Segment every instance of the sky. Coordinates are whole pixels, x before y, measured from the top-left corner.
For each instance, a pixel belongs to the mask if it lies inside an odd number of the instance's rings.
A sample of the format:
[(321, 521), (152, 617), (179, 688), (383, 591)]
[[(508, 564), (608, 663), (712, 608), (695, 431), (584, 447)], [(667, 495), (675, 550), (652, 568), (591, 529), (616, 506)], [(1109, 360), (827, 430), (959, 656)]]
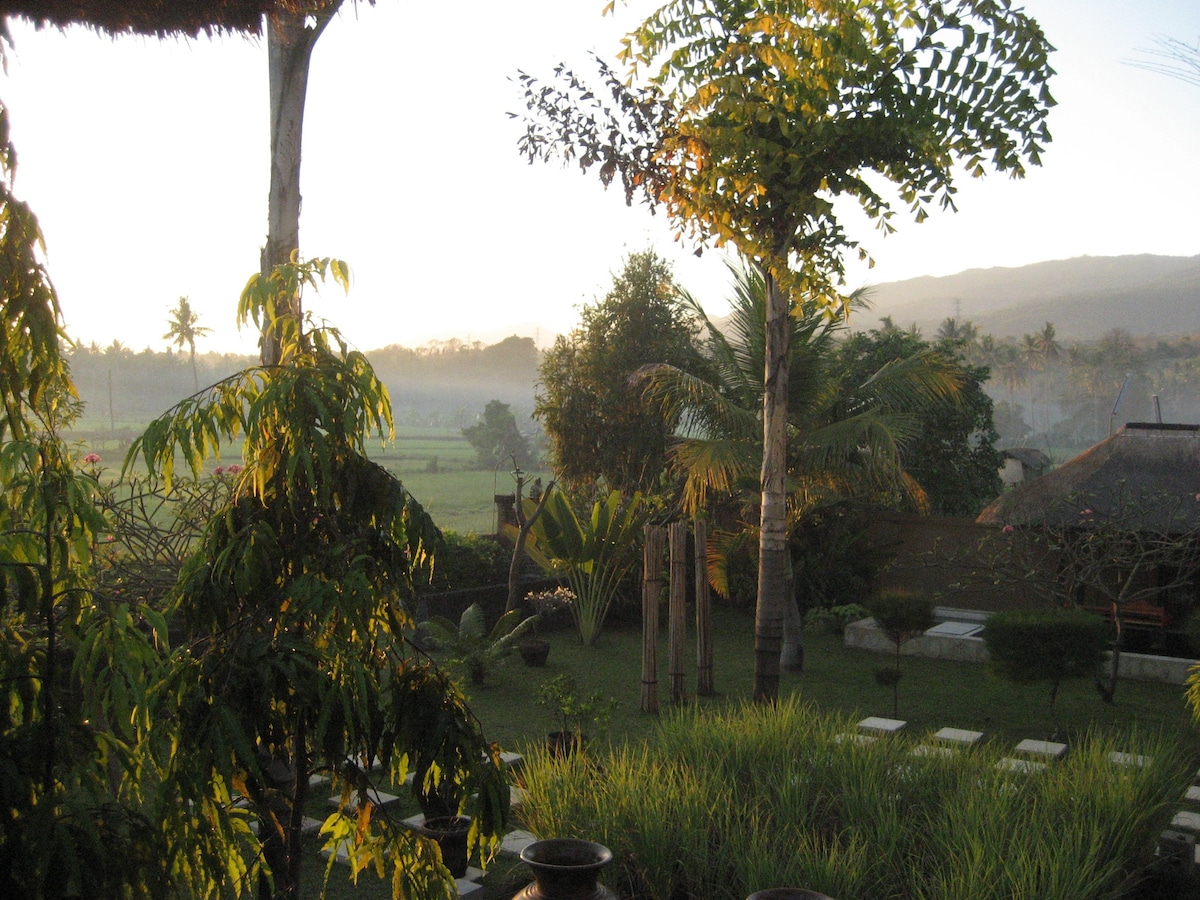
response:
[[(590, 51), (613, 60), (622, 35), (655, 6), (648, 0), (630, 0), (614, 17), (601, 17), (604, 0), (459, 0), (453, 4), (379, 0), (376, 6), (348, 3), (317, 44), (311, 68), (303, 150), (301, 248), (303, 255), (346, 259), (355, 278), (348, 298), (331, 289), (304, 302), (362, 350), (448, 339), (496, 341), (511, 333), (535, 338), (541, 347), (577, 324), (579, 305), (603, 297), (627, 254), (651, 247), (673, 263), (677, 280), (719, 316), (729, 281), (724, 253), (674, 243), (666, 220), (602, 187), (593, 172), (522, 160), (515, 147), (521, 127), (507, 115), (523, 108), (514, 76), (521, 70), (546, 77), (559, 60), (583, 66)], [(15, 191), (39, 214), (69, 336), (87, 343), (165, 350), (168, 312), (186, 295), (211, 333), (199, 342), (200, 351), (256, 353), (255, 334), (235, 328), (236, 298), (257, 264), (266, 229), (268, 167), (266, 41), (236, 36), (199, 40), (102, 37), (81, 29), (37, 31), (17, 21), (7, 72), (0, 80), (19, 160)], [(847, 287), (1089, 255), (1200, 255), (1200, 88), (1129, 65), (1164, 35), (1193, 43), (1200, 39), (1200, 4), (1193, 0), (1025, 0), (1055, 47), (1051, 143), (1040, 168), (1021, 181), (998, 176), (960, 182), (957, 214), (939, 212), (921, 225), (903, 218), (897, 233), (884, 237), (864, 221), (846, 218), (849, 233), (873, 255), (874, 270), (851, 264)]]

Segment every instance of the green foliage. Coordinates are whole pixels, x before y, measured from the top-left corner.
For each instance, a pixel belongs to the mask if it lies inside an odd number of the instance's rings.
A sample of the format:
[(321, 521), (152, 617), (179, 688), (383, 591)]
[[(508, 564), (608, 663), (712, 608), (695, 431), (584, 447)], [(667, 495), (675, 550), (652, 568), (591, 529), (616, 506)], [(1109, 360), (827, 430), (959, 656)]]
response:
[(488, 401), (479, 422), (461, 431), (476, 451), (478, 464), (483, 468), (494, 469), (501, 463), (510, 462), (518, 468), (531, 464), (529, 442), (518, 430), (515, 418), (509, 405), (498, 400)]
[[(375, 814), (369, 801), (370, 775), (353, 761), (380, 761), (400, 781), (410, 767), (421, 777), (448, 778), (477, 796), (471, 840), (491, 852), (508, 808), (498, 752), (485, 741), (461, 694), (430, 662), (408, 650), (405, 634), (412, 626), (407, 607), (418, 579), (427, 578), (439, 533), (420, 505), (391, 474), (365, 457), (364, 442), (369, 429), (389, 436), (392, 424), (387, 392), (361, 353), (349, 351), (335, 330), (309, 328), (290, 302), (329, 274), (344, 285), (349, 274), (340, 261), (318, 260), (281, 266), (267, 277), (253, 276), (242, 296), (238, 316), (279, 337), (279, 364), (246, 370), (185, 400), (152, 424), (131, 449), (127, 463), (139, 456), (170, 484), (177, 454), (195, 475), (224, 442), (243, 437), (243, 464), (231, 497), (210, 521), (199, 550), (182, 572), (173, 611), (189, 636), (153, 693), (176, 731), (158, 763), (165, 784), (191, 803), (165, 812), (164, 828), (181, 839), (228, 825), (228, 796), (242, 796), (259, 822), (263, 841), (244, 865), (269, 867), (277, 894), (296, 883), (300, 864), (301, 811), (313, 771), (329, 771), (342, 785), (343, 808), (326, 822), (327, 847), (347, 842), (354, 874), (367, 865), (391, 870), (396, 893), (449, 894), (451, 883), (428, 846)], [(343, 815), (352, 797), (357, 798), (358, 816)]]
[(537, 687), (535, 696), (537, 705), (549, 709), (557, 718), (560, 733), (583, 736), (585, 727), (604, 729), (607, 725), (618, 702), (614, 697), (604, 698), (597, 692), (585, 695), (580, 692), (575, 680), (571, 675), (564, 673), (547, 680)]
[(519, 610), (510, 611), (499, 618), (491, 632), (486, 631), (485, 613), (479, 603), (474, 603), (464, 611), (457, 624), (444, 617), (434, 617), (422, 625), (425, 631), (435, 642), (438, 648), (447, 653), (451, 662), (464, 668), (473, 684), (483, 684), (491, 670), (511, 653), (521, 639), (535, 629), (537, 622), (536, 617), (524, 618)]
[[(625, 502), (618, 490), (596, 501), (587, 516), (580, 518), (562, 491), (553, 491), (547, 500), (541, 514), (534, 523), (526, 550), (535, 561), (549, 572), (565, 574), (575, 597), (570, 609), (582, 644), (590, 646), (597, 642), (609, 608), (624, 578), (637, 562), (643, 527), (647, 512), (641, 493), (636, 493)], [(527, 515), (531, 515), (536, 505), (532, 500), (526, 499)]]
[(1052, 714), (1060, 684), (1064, 679), (1096, 677), (1111, 639), (1111, 628), (1101, 617), (1092, 612), (1074, 608), (1038, 608), (997, 612), (990, 617), (982, 634), (990, 656), (992, 669), (1003, 678), (1018, 683), (1045, 681), (1050, 683), (1050, 706)]
[[(1125, 742), (1093, 735), (1076, 742), (1069, 757), (1034, 777), (997, 766), (1006, 751), (1000, 743), (946, 756), (913, 754), (917, 742), (902, 735), (864, 745), (844, 740), (856, 717), (824, 714), (791, 699), (774, 705), (685, 711), (668, 718), (643, 744), (559, 759), (535, 748), (526, 754), (523, 822), (535, 834), (594, 839), (613, 849), (616, 864), (606, 872), (606, 883), (620, 895), (737, 900), (770, 886), (797, 885), (843, 900), (915, 896), (931, 900), (1112, 897), (1119, 893), (1130, 871), (1147, 861), (1194, 768), (1190, 755), (1170, 738), (1138, 735)], [(1116, 766), (1108, 756), (1115, 750), (1146, 757), (1147, 766)]]
[(944, 339), (935, 346), (906, 331), (895, 329), (850, 335), (837, 348), (835, 366), (850, 384), (865, 384), (877, 371), (892, 363), (920, 356), (939, 358), (960, 385), (952, 397), (934, 397), (909, 411), (917, 426), (900, 448), (901, 465), (921, 487), (929, 511), (944, 515), (974, 516), (1000, 493), (1002, 486), (998, 473), (1002, 462), (994, 444), (999, 437), (992, 419), (993, 402), (983, 389), (989, 370), (968, 364), (961, 359), (959, 342)]
[(430, 587), (438, 592), (490, 587), (504, 584), (508, 574), (509, 556), (506, 548), (495, 539), (474, 533), (462, 534), (452, 531), (444, 531), (436, 550), (436, 561)]
[(629, 379), (642, 365), (664, 363), (690, 370), (695, 360), (691, 315), (666, 263), (650, 251), (631, 254), (604, 300), (583, 306), (580, 326), (566, 336), (559, 336), (542, 359), (535, 414), (547, 431), (556, 478), (575, 488), (589, 488), (602, 477), (608, 486), (627, 493), (652, 490), (663, 470), (667, 441), (678, 418), (648, 406), (642, 401), (640, 386)]
[(842, 605), (810, 609), (805, 616), (805, 623), (808, 628), (818, 630), (824, 629), (834, 634), (843, 635), (847, 626), (870, 615), (870, 610), (861, 604), (853, 603)]

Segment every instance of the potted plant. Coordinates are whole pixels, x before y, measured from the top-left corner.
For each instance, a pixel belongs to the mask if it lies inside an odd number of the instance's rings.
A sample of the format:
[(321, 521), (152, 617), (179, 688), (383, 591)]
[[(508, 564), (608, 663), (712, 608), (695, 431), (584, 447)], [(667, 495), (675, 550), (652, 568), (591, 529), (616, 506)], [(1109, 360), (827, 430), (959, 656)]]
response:
[(514, 610), (501, 616), (490, 633), (486, 631), (484, 611), (478, 603), (474, 603), (463, 612), (458, 624), (444, 617), (437, 616), (422, 624), (426, 636), (431, 640), (436, 648), (447, 652), (451, 663), (464, 667), (472, 684), (483, 684), (492, 668), (512, 652), (521, 640), (536, 628), (538, 618), (534, 616), (522, 620), (520, 611)]
[(539, 635), (542, 626), (552, 626), (565, 615), (569, 615), (570, 606), (575, 599), (574, 593), (568, 587), (558, 586), (552, 590), (532, 591), (525, 596), (525, 606), (530, 612), (535, 624), (529, 635), (518, 644), (518, 650), (525, 664), (532, 667), (543, 667), (546, 663), (550, 650), (550, 643)]
[(613, 698), (602, 698), (597, 692), (585, 697), (580, 695), (574, 677), (564, 673), (542, 683), (537, 690), (536, 701), (538, 705), (550, 709), (555, 715), (560, 726), (559, 730), (550, 732), (548, 736), (548, 743), (552, 754), (561, 756), (569, 753), (585, 744), (588, 736), (584, 731), (585, 724), (601, 728), (607, 725), (617, 701)]

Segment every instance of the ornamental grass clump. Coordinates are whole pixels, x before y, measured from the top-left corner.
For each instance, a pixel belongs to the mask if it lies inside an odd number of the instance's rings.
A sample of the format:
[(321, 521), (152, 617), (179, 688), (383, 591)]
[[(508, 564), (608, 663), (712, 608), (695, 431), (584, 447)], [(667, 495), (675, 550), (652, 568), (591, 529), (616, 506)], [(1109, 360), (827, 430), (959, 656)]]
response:
[[(1157, 833), (1168, 823), (1195, 763), (1173, 741), (1162, 737), (1135, 734), (1119, 740), (1091, 734), (1073, 746), (1068, 758), (1037, 773), (1016, 772), (997, 766), (1006, 750), (995, 746), (921, 755), (912, 751), (930, 736), (893, 736), (864, 744), (852, 739), (854, 721), (789, 700), (773, 707), (754, 706), (676, 713), (643, 745), (556, 759), (536, 746), (526, 754), (524, 825), (536, 835), (596, 839), (613, 850), (615, 859), (608, 885), (625, 897), (742, 899), (757, 890), (782, 885), (811, 889), (842, 900), (895, 897), (941, 900), (1030, 897), (1076, 900), (1116, 896), (1129, 877), (1152, 858)], [(1113, 750), (1144, 757), (1143, 765), (1118, 765), (1109, 758)]]

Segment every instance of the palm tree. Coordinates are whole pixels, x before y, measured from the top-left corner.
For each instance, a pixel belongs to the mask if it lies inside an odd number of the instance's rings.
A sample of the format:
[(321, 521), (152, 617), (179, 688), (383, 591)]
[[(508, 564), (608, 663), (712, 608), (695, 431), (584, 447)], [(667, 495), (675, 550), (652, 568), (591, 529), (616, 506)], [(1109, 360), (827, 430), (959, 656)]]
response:
[(188, 297), (181, 296), (176, 307), (171, 309), (168, 321), (169, 329), (162, 337), (182, 349), (186, 345), (189, 351), (195, 390), (199, 391), (197, 370), (195, 359), (196, 350), (195, 345), (196, 339), (211, 333), (211, 329), (198, 325), (199, 315), (192, 309)]
[[(937, 353), (923, 353), (886, 364), (862, 384), (850, 384), (833, 369), (832, 356), (845, 321), (828, 317), (828, 306), (811, 299), (793, 303), (790, 340), (788, 415), (788, 516), (791, 529), (806, 514), (841, 499), (907, 495), (921, 501), (922, 491), (903, 471), (899, 449), (915, 432), (916, 418), (909, 412), (925, 404), (956, 396), (960, 382), (958, 372)], [(684, 507), (691, 515), (709, 507), (716, 497), (746, 507), (756, 503), (763, 434), (760, 416), (764, 379), (766, 298), (765, 281), (756, 269), (732, 267), (735, 291), (723, 330), (716, 328), (693, 298), (685, 298), (705, 334), (706, 370), (697, 376), (665, 364), (646, 366), (638, 374), (645, 382), (645, 397), (679, 418), (681, 432), (670, 450), (671, 468), (684, 478)], [(793, 595), (785, 618), (783, 665), (800, 657), (799, 613)], [(754, 516), (742, 515), (739, 531), (751, 530)], [(860, 294), (847, 300), (849, 306), (865, 306)]]

